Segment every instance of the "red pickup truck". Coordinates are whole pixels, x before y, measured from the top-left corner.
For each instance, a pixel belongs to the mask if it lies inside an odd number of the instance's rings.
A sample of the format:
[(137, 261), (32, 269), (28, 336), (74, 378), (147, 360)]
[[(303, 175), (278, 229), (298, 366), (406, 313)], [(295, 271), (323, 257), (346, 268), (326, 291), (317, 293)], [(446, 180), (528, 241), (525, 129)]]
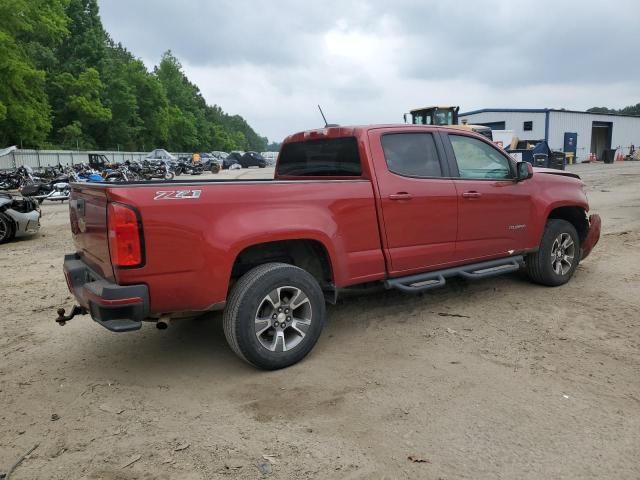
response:
[(550, 286), (563, 285), (599, 240), (601, 223), (599, 215), (588, 215), (589, 207), (583, 184), (576, 174), (556, 170), (534, 169), (526, 162), (519, 163), (481, 136), (451, 128), (400, 125), (382, 126), (326, 127), (291, 135), (283, 142), (273, 180), (198, 180), (111, 184), (73, 183), (70, 204), (70, 221), (77, 253), (64, 256), (64, 270), (69, 288), (79, 303), (67, 317), (61, 308), (57, 321), (63, 324), (75, 314), (90, 313), (93, 319), (111, 331), (139, 330), (143, 321), (155, 322), (159, 328), (166, 328), (171, 320), (223, 308), (224, 330), (231, 348), (246, 362), (263, 369), (283, 368), (299, 361), (313, 348), (325, 323), (325, 302), (335, 302), (343, 288), (376, 282), (411, 294), (443, 286), (451, 276), (480, 279), (524, 268), (534, 282)]

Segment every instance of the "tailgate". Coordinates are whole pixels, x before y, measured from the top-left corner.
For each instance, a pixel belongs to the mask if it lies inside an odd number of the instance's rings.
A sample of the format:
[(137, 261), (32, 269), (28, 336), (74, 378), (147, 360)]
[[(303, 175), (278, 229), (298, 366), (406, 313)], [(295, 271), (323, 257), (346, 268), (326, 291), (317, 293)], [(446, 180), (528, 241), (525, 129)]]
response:
[(70, 201), (70, 218), (72, 234), (77, 253), (89, 267), (106, 279), (113, 280), (114, 276), (109, 253), (107, 219), (107, 199), (105, 186), (73, 184)]

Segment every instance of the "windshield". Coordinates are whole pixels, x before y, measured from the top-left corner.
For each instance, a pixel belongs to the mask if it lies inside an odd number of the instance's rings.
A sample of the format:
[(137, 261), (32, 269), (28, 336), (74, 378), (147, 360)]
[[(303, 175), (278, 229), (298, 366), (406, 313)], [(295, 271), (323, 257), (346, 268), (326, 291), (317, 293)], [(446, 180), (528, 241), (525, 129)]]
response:
[(434, 124), (437, 125), (452, 125), (453, 123), (452, 111), (437, 111), (435, 115), (435, 119)]

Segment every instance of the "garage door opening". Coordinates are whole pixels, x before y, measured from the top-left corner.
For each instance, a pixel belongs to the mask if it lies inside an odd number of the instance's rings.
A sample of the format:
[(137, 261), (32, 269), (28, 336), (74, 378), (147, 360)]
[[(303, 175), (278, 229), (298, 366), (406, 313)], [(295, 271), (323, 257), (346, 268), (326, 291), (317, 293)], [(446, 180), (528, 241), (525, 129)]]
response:
[(602, 122), (594, 121), (592, 125), (591, 146), (590, 152), (595, 153), (598, 160), (604, 161), (605, 150), (611, 149), (613, 122)]

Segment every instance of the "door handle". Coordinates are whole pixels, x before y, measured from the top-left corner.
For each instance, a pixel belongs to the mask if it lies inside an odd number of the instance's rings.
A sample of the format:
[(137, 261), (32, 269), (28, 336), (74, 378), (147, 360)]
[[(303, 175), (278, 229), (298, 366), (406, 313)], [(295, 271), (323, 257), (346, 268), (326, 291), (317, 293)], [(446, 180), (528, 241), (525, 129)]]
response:
[(464, 198), (471, 199), (479, 198), (483, 195), (481, 193), (474, 191), (469, 191), (471, 192), (466, 192), (462, 193), (462, 197)]
[(391, 200), (411, 200), (412, 198), (411, 194), (407, 192), (399, 192), (395, 194), (390, 194), (388, 198)]

